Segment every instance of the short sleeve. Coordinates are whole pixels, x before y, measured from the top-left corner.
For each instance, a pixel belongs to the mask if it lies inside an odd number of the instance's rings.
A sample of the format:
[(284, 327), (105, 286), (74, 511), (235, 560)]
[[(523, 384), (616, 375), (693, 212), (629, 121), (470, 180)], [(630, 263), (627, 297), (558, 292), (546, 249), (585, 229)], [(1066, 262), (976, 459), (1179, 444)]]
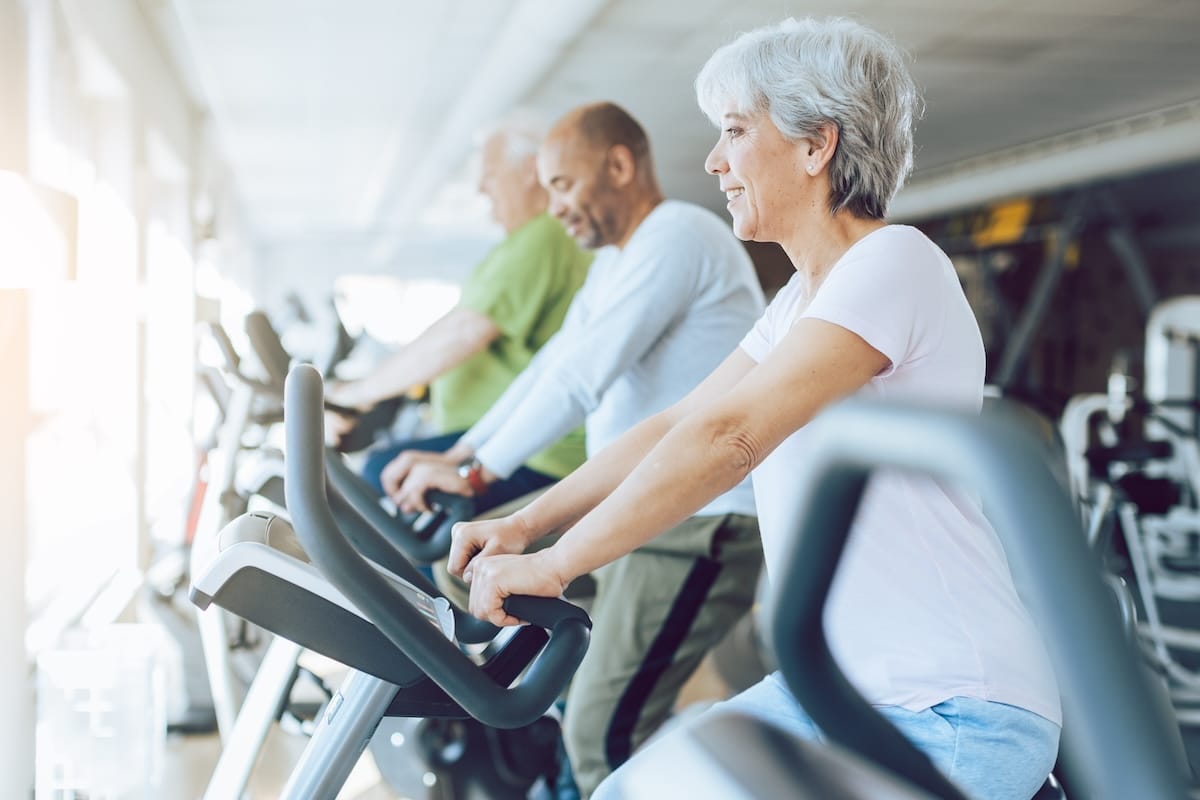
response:
[(941, 328), (944, 312), (945, 265), (939, 251), (917, 230), (905, 227), (880, 229), (857, 243), (835, 266), (800, 317), (820, 319), (840, 326), (856, 334), (890, 361), (890, 366), (878, 377), (885, 377), (923, 351), (928, 335)]
[(779, 290), (762, 315), (740, 343), (739, 347), (757, 363), (765, 360), (776, 343), (781, 318), (786, 318), (795, 305), (799, 286), (797, 279), (793, 276), (784, 287)]
[(769, 321), (765, 313), (744, 337), (738, 346), (755, 361), (762, 362), (770, 352)]

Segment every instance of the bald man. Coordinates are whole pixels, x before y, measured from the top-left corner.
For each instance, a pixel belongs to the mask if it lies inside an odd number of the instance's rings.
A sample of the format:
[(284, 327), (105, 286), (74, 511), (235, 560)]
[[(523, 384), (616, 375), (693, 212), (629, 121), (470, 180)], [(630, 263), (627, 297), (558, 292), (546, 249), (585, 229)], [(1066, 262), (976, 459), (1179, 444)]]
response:
[[(642, 127), (618, 105), (603, 103), (576, 108), (552, 128), (537, 157), (539, 179), (550, 195), (549, 210), (581, 246), (598, 252), (586, 282), (573, 301), (562, 328), (485, 416), (459, 440), (444, 462), (425, 461), (412, 467), (397, 495), (402, 506), (418, 508), (428, 488), (467, 493), (509, 474), (532, 452), (583, 422), (590, 456), (639, 422), (677, 402), (730, 354), (763, 310), (763, 297), (749, 258), (724, 221), (698, 206), (664, 198), (654, 173), (649, 144)], [(565, 743), (580, 791), (585, 798), (611, 770), (620, 765), (666, 719), (682, 685), (706, 653), (749, 608), (762, 555), (748, 480), (649, 544), (598, 571), (591, 647), (570, 688), (564, 720)], [(465, 563), (450, 564), (450, 571), (461, 576)]]

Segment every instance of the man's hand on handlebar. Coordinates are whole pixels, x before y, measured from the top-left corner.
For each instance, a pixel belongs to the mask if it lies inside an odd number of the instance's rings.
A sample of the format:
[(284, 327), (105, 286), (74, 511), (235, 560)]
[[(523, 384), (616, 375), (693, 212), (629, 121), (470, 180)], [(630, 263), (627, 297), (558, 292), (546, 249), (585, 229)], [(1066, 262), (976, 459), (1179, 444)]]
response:
[[(437, 490), (465, 496), (473, 496), (474, 492), (468, 480), (460, 475), (455, 464), (448, 464), (440, 460), (422, 460), (414, 464), (397, 490), (388, 494), (402, 512), (429, 511), (424, 495), (431, 490)], [(389, 486), (386, 476), (394, 461), (385, 469), (383, 483), (385, 490)]]
[(381, 484), (385, 493), (399, 504), (399, 497), (406, 480), (416, 465), (424, 463), (442, 464), (454, 467), (459, 462), (451, 460), (450, 453), (414, 450), (404, 450), (383, 468), (380, 476)]

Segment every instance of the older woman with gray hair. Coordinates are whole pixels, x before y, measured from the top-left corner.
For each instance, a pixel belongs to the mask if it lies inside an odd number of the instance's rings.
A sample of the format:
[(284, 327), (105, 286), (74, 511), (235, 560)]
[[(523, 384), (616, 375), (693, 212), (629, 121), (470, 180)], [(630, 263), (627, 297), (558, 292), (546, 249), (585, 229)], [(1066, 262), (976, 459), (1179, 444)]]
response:
[[(917, 229), (885, 223), (886, 208), (912, 167), (912, 126), (919, 100), (901, 52), (889, 39), (850, 20), (792, 20), (744, 34), (712, 55), (695, 82), (699, 104), (722, 131), (704, 166), (718, 180), (740, 239), (781, 243), (796, 273), (730, 357), (680, 403), (637, 426), (527, 508), (508, 518), (459, 526), (450, 567), (472, 579), (471, 612), (500, 624), (516, 623), (501, 608), (508, 594), (558, 595), (570, 580), (643, 544), (752, 472), (768, 572), (781, 561), (789, 532), (781, 524), (795, 503), (794, 474), (805, 458), (807, 423), (828, 404), (852, 394), (981, 409), (985, 356), (978, 327), (947, 256)], [(1055, 761), (1061, 720), (1057, 689), (1037, 632), (1019, 600), (999, 541), (972, 496), (930, 479), (882, 471), (870, 483), (827, 608), (826, 627), (833, 654), (859, 692), (972, 798), (1031, 798)], [(775, 673), (724, 704), (814, 739), (821, 735)], [(554, 547), (520, 556), (538, 537), (567, 530)], [(634, 759), (654, 757), (653, 744)]]

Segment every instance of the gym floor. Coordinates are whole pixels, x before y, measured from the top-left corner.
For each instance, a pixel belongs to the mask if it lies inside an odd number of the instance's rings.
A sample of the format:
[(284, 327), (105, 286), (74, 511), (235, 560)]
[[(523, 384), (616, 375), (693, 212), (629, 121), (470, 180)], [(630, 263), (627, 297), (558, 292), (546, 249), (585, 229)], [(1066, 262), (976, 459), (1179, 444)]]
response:
[[(220, 741), (216, 733), (207, 735), (171, 735), (167, 740), (160, 793), (156, 796), (164, 800), (197, 800), (202, 797), (209, 778), (220, 756)], [(247, 800), (275, 800), (279, 798), (291, 771), (308, 743), (308, 738), (299, 734), (285, 732), (276, 724), (269, 733), (248, 787)], [(360, 760), (339, 796), (339, 800), (397, 800), (401, 796), (383, 782), (368, 750)], [(676, 709), (683, 709), (702, 703), (710, 703), (729, 694), (729, 689), (707, 658), (683, 688)]]
[[(170, 736), (167, 741), (161, 787), (158, 797), (162, 800), (196, 800), (202, 797), (210, 775), (220, 755), (220, 741), (216, 734), (196, 736)], [(247, 797), (251, 800), (274, 800), (280, 796), (292, 768), (301, 755), (309, 739), (298, 734), (288, 734), (275, 725), (269, 734), (248, 788)], [(399, 797), (382, 782), (372, 759), (367, 753), (359, 762), (339, 796), (340, 800), (394, 800)]]

